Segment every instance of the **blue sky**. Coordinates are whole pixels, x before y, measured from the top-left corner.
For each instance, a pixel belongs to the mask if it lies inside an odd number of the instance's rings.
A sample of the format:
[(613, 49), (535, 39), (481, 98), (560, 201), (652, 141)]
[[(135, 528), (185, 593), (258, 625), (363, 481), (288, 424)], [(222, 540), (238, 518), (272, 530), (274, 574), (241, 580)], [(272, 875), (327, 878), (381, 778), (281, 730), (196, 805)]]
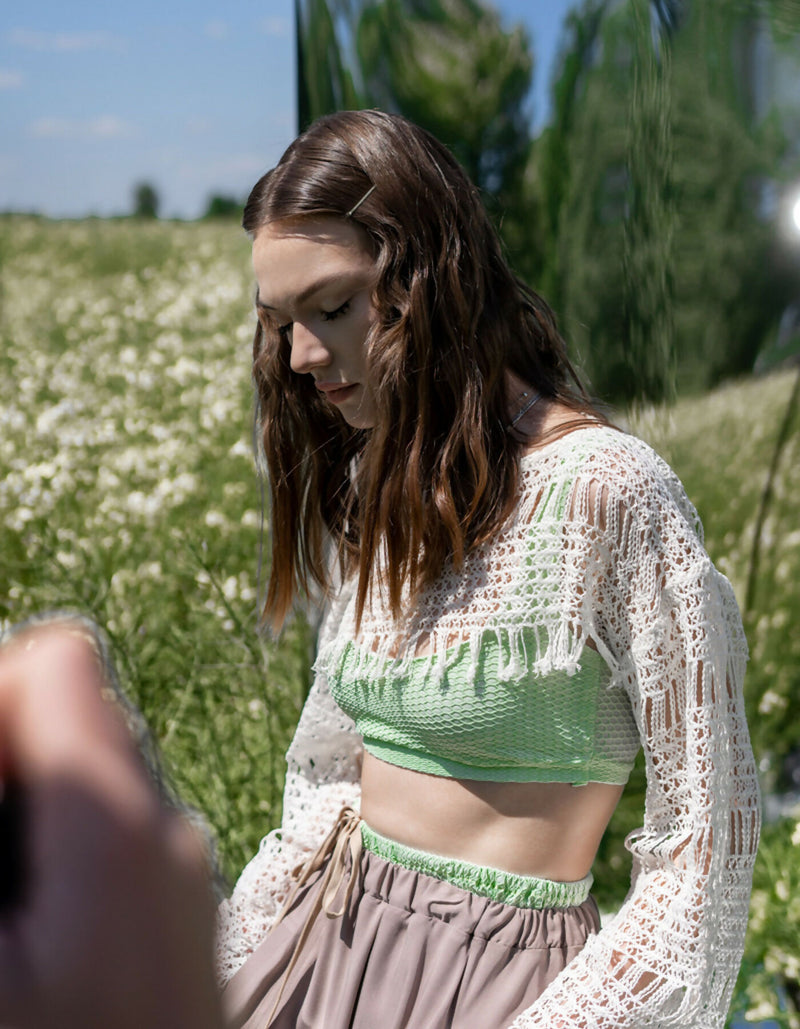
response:
[[(291, 0), (140, 0), (135, 4), (108, 4), (106, 0), (42, 0), (30, 6), (3, 4), (0, 17), (0, 209), (37, 210), (55, 217), (123, 213), (130, 209), (132, 185), (141, 179), (154, 183), (161, 197), (164, 216), (196, 217), (212, 192), (242, 195), (261, 173), (272, 165), (293, 136), (295, 123), (293, 18)], [(547, 87), (565, 13), (576, 0), (501, 0), (496, 4), (507, 27), (520, 21), (530, 30), (537, 68), (530, 108), (535, 125), (547, 116)]]

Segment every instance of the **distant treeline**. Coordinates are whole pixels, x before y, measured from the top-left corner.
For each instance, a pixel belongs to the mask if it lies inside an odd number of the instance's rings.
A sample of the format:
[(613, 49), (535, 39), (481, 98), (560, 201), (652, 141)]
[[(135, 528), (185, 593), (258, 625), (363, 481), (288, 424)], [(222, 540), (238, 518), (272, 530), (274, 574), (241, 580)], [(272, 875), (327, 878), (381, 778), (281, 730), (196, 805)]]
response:
[[(132, 215), (137, 218), (148, 219), (158, 218), (160, 207), (160, 197), (156, 188), (152, 183), (145, 181), (135, 183), (132, 193)], [(220, 194), (212, 194), (208, 199), (205, 210), (201, 216), (202, 219), (232, 219), (241, 220), (245, 200), (233, 196)]]

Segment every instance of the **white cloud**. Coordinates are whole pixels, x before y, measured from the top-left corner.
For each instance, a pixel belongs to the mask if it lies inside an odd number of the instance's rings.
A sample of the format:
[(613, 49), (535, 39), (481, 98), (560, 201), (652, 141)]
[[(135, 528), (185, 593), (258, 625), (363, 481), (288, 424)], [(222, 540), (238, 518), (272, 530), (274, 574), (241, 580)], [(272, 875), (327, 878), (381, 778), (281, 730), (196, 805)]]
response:
[(42, 52), (80, 52), (88, 50), (119, 50), (121, 42), (119, 38), (105, 31), (65, 32), (47, 32), (22, 28), (11, 30), (8, 38), (12, 46)]
[(40, 138), (85, 139), (100, 139), (127, 138), (134, 134), (134, 127), (113, 115), (106, 115), (82, 121), (57, 118), (41, 118), (29, 125), (29, 135)]
[(11, 90), (20, 88), (23, 82), (23, 77), (21, 73), (10, 69), (0, 69), (0, 90)]
[(204, 32), (206, 36), (212, 39), (223, 39), (227, 37), (229, 32), (229, 26), (223, 21), (217, 19), (206, 24), (204, 28)]
[(289, 18), (278, 16), (271, 16), (261, 20), (260, 25), (261, 31), (270, 36), (281, 38), (289, 38), (291, 31), (291, 24)]

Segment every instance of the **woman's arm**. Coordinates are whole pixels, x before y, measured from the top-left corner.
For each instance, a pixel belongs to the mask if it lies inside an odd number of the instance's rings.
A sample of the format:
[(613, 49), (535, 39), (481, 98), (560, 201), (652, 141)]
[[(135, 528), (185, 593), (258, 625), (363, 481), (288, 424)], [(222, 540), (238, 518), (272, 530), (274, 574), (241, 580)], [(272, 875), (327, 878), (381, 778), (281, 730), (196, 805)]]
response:
[[(324, 675), (318, 673), (303, 710), (295, 736), (287, 754), (287, 769), (281, 826), (271, 832), (262, 840), (259, 850), (243, 871), (230, 898), (221, 904), (218, 913), (217, 955), (217, 975), (222, 986), (228, 981), (269, 931), (282, 907), (292, 884), (292, 872), (314, 852), (330, 830), (342, 808), (347, 805), (359, 810), (362, 743), (351, 720), (338, 708), (330, 694)], [(320, 634), (320, 644), (336, 629), (338, 605), (334, 605), (325, 617)]]
[(530, 1008), (515, 1020), (512, 1029), (638, 1029), (643, 1026), (706, 1029), (724, 1024), (741, 957), (760, 820), (756, 771), (743, 712), (742, 683), (747, 650), (731, 585), (713, 567), (704, 550), (696, 516), (673, 475), (653, 457), (634, 447), (634, 463), (600, 456), (576, 488), (565, 536), (565, 589), (575, 630), (591, 634), (630, 695), (645, 752), (648, 782), (644, 826), (626, 842), (634, 856), (633, 888), (619, 913)]

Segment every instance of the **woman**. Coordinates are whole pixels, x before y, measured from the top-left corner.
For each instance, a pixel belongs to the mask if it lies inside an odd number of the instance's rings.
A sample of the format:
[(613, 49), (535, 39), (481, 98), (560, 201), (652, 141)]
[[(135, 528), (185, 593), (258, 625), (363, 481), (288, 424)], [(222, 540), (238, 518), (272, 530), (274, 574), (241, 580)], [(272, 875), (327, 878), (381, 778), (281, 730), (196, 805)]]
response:
[[(265, 612), (279, 628), (298, 594), (321, 588), (327, 605), (313, 687), (290, 750), (282, 828), (267, 837), (221, 912), (219, 953), (228, 1017), (235, 1026), (527, 1027), (722, 1026), (740, 959), (758, 825), (758, 787), (740, 697), (746, 647), (732, 590), (705, 555), (698, 519), (674, 475), (647, 446), (615, 429), (593, 410), (572, 369), (546, 304), (511, 274), (475, 190), (446, 149), (408, 121), (378, 112), (346, 112), (318, 120), (256, 185), (244, 210), (258, 288), (254, 367), (263, 444), (271, 481), (273, 561)], [(590, 892), (591, 864), (641, 744), (648, 778), (645, 826), (627, 841), (634, 858), (634, 885), (619, 915), (602, 931)]]

